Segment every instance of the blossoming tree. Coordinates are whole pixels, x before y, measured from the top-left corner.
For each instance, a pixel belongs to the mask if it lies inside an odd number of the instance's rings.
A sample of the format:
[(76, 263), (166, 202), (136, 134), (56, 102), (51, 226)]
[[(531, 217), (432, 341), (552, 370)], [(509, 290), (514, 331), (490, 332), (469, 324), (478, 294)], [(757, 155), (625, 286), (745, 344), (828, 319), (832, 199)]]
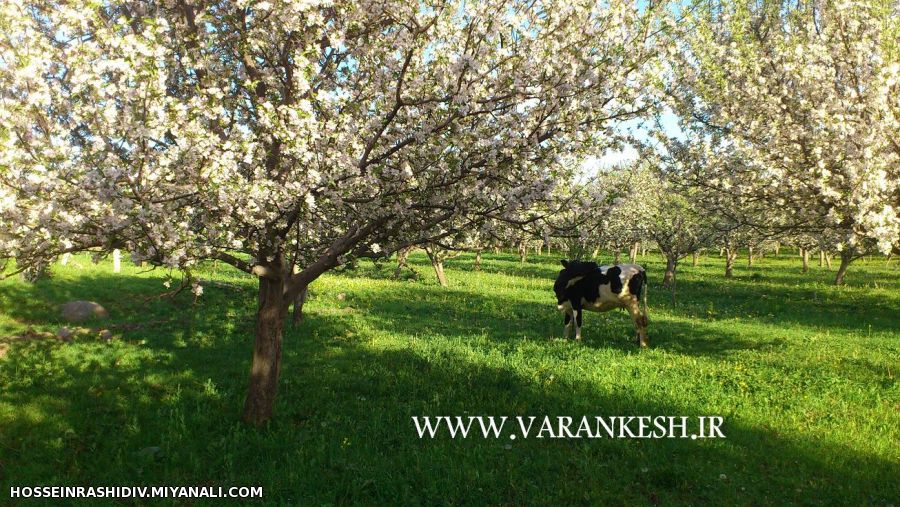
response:
[(183, 269), (212, 258), (259, 277), (259, 295), (250, 383), (243, 416), (248, 423), (262, 424), (272, 416), (280, 368), (283, 326), (289, 304), (317, 277), (356, 256), (384, 255), (403, 246), (431, 241), (471, 222), (530, 204), (552, 190), (555, 177), (544, 162), (565, 153), (601, 147), (616, 124), (647, 108), (641, 95), (646, 75), (658, 75), (656, 9), (640, 8), (626, 1), (512, 1), (174, 0), (103, 2), (92, 0), (5, 0), (0, 9), (0, 257), (15, 257), (20, 268), (47, 262), (66, 252), (122, 248), (146, 263)]
[[(844, 0), (832, 2), (752, 3), (731, 0), (695, 4), (675, 30), (678, 41), (669, 55), (671, 86), (666, 90), (695, 147), (705, 146), (707, 162), (702, 180), (710, 187), (741, 196), (746, 202), (765, 202), (774, 209), (783, 210), (788, 225), (797, 232), (831, 231), (838, 234), (842, 261), (834, 283), (841, 284), (851, 260), (875, 249), (887, 254), (900, 238), (900, 137), (900, 20), (895, 2), (887, 0)], [(744, 161), (739, 166), (727, 162), (734, 156)]]

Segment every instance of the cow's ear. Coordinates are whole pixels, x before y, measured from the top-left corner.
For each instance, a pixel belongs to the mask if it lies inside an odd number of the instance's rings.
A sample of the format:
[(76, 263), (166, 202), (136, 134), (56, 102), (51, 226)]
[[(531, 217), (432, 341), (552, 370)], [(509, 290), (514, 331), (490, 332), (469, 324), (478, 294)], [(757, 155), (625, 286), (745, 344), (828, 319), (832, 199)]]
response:
[(564, 268), (568, 268), (568, 261), (564, 259), (560, 260), (561, 264)]

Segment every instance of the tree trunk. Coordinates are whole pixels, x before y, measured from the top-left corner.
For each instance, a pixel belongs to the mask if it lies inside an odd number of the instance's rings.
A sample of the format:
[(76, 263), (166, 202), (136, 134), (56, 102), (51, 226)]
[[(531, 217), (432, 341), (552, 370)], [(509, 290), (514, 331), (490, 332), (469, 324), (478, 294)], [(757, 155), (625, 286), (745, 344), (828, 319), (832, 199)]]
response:
[(482, 251), (477, 249), (474, 264), (474, 270), (477, 271), (481, 271), (482, 265)]
[(118, 249), (113, 249), (113, 273), (120, 273), (121, 269), (121, 251)]
[(836, 285), (844, 285), (844, 278), (848, 268), (853, 259), (852, 252), (846, 249), (841, 251), (841, 260), (836, 276), (834, 283)]
[(308, 286), (303, 288), (294, 300), (293, 305), (292, 326), (295, 327), (302, 321), (303, 316), (302, 312), (307, 296), (308, 290)]
[(599, 248), (595, 249), (594, 249), (591, 256), (591, 259), (598, 259), (598, 257), (600, 250)]
[(698, 267), (699, 265), (699, 252), (694, 252), (692, 255), (692, 266), (694, 267)]
[(639, 246), (638, 242), (634, 242), (629, 252), (629, 257), (632, 264), (636, 263), (636, 260)]
[(438, 255), (436, 255), (430, 248), (425, 250), (428, 255), (434, 270), (439, 283), (443, 287), (448, 287), (448, 282), (444, 271), (443, 262)]
[(672, 271), (671, 286), (671, 294), (672, 304), (674, 308), (676, 305), (676, 295), (677, 281), (676, 277), (677, 265), (677, 258), (674, 263)]
[(778, 257), (780, 250), (780, 242), (775, 242), (774, 249), (774, 256), (777, 257)]
[(753, 265), (754, 256), (753, 247), (749, 245), (748, 250), (748, 267), (752, 267)]
[(726, 278), (730, 278), (733, 277), (733, 269), (735, 260), (737, 255), (735, 251), (730, 248), (726, 248), (725, 251), (726, 258), (725, 275)]
[(676, 257), (667, 255), (666, 259), (667, 263), (663, 281), (663, 286), (667, 288), (671, 287), (674, 279), (676, 266)]
[(802, 266), (803, 264), (802, 273), (807, 273), (809, 269), (809, 253), (808, 249), (802, 248), (801, 247)]
[(284, 283), (282, 279), (275, 280), (261, 277), (259, 281), (259, 298), (256, 322), (256, 333), (253, 354), (249, 388), (243, 411), (243, 419), (246, 423), (258, 426), (265, 424), (272, 416), (277, 391), (281, 360), (284, 323), (287, 311), (284, 295)]
[(614, 255), (614, 259), (613, 263), (614, 265), (618, 265), (620, 262), (621, 255), (621, 251), (618, 249), (617, 248)]
[(819, 267), (822, 268), (825, 266), (825, 254), (823, 250), (819, 250)]
[(830, 254), (826, 252), (824, 255), (825, 263), (828, 270), (832, 269), (831, 268), (831, 256)]
[(402, 273), (403, 268), (408, 267), (408, 257), (412, 248), (402, 248), (397, 253), (397, 266), (393, 278), (395, 279), (399, 279)]
[(641, 256), (642, 258), (646, 256), (646, 249), (645, 245), (642, 244), (641, 247)]
[(434, 268), (439, 283), (442, 287), (446, 287), (449, 285), (445, 274), (442, 261), (438, 260), (432, 260), (432, 264)]
[(527, 260), (527, 245), (525, 242), (521, 242), (518, 246), (518, 250), (520, 261), (521, 263), (525, 263)]
[(724, 255), (725, 249), (726, 248), (720, 248), (719, 255), (719, 257), (722, 257)]

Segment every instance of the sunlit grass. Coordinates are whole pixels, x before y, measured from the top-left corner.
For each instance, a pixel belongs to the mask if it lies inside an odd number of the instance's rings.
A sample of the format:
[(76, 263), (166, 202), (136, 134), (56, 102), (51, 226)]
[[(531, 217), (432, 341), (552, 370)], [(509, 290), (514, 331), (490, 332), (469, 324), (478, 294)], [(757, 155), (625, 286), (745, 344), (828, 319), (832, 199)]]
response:
[[(700, 267), (680, 266), (676, 307), (660, 286), (663, 264), (657, 254), (640, 259), (650, 274), (650, 350), (637, 350), (630, 318), (623, 311), (585, 315), (584, 343), (562, 340), (562, 317), (555, 309), (551, 288), (559, 256), (533, 258), (523, 265), (512, 254), (486, 255), (483, 272), (475, 272), (469, 255), (448, 262), (449, 289), (439, 288), (422, 254), (411, 257), (419, 277), (392, 281), (393, 265), (362, 263), (358, 269), (328, 275), (314, 283), (301, 327), (288, 330), (277, 414), (270, 427), (258, 432), (237, 422), (248, 374), (256, 296), (253, 280), (222, 265), (205, 265), (199, 275), (234, 287), (209, 286), (195, 307), (188, 293), (173, 299), (146, 299), (163, 291), (163, 270), (145, 271), (126, 263), (120, 275), (81, 256), (34, 286), (10, 279), (0, 284), (0, 388), (0, 488), (4, 499), (10, 485), (262, 485), (269, 504), (650, 504), (654, 503), (883, 505), (900, 501), (900, 390), (896, 382), (900, 350), (900, 269), (877, 258), (852, 265), (846, 288), (829, 285), (834, 272), (816, 267), (801, 275), (799, 258), (784, 253), (736, 268), (735, 279), (724, 279), (722, 259), (704, 255)], [(411, 415), (724, 415), (726, 440), (571, 440), (417, 439)], [(73, 299), (95, 299), (109, 310), (117, 339), (107, 343), (89, 336), (66, 344), (55, 340), (13, 340), (30, 329), (55, 333), (59, 327), (56, 304)], [(147, 447), (160, 447), (161, 454), (140, 453)]]

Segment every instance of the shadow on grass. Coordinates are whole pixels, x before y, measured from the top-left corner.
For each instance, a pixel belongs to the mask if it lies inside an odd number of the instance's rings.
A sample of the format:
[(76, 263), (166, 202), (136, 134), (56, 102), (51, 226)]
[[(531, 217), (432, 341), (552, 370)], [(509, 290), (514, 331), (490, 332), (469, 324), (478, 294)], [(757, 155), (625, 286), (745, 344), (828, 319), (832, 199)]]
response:
[(512, 419), (502, 438), (419, 438), (410, 418), (425, 415), (701, 415), (700, 407), (674, 405), (664, 399), (637, 399), (625, 385), (556, 381), (550, 376), (526, 378), (510, 369), (483, 364), (447, 351), (433, 355), (425, 349), (375, 350), (363, 342), (339, 338), (347, 330), (311, 311), (303, 328), (288, 333), (278, 415), (268, 429), (256, 432), (237, 424), (249, 344), (229, 337), (234, 330), (215, 325), (226, 320), (222, 310), (206, 309), (216, 316), (197, 327), (225, 338), (216, 348), (174, 350), (167, 354), (121, 343), (77, 342), (77, 354), (64, 352), (66, 344), (42, 343), (14, 349), (4, 362), (4, 376), (11, 370), (27, 372), (28, 380), (5, 377), (0, 402), (23, 410), (2, 415), (3, 480), (18, 484), (148, 484), (263, 485), (270, 504), (574, 504), (671, 503), (756, 504), (775, 502), (840, 505), (889, 502), (896, 493), (891, 481), (899, 471), (896, 464), (831, 444), (782, 435), (777, 426), (761, 428), (739, 420), (725, 420), (725, 440), (507, 439), (516, 426)]
[[(142, 321), (179, 313), (187, 317), (127, 332), (111, 344), (89, 339), (68, 344), (51, 341), (16, 344), (0, 362), (0, 421), (0, 484), (6, 493), (9, 484), (263, 485), (269, 504), (657, 504), (747, 504), (788, 503), (845, 505), (896, 501), (898, 464), (835, 444), (782, 433), (775, 420), (765, 427), (737, 419), (725, 421), (725, 440), (656, 440), (482, 439), (418, 438), (410, 417), (426, 415), (701, 415), (704, 407), (633, 395), (627, 384), (613, 385), (596, 381), (567, 382), (539, 372), (527, 377), (513, 368), (486, 364), (458, 353), (407, 344), (408, 348), (380, 349), (357, 337), (328, 295), (312, 305), (301, 328), (287, 330), (278, 413), (270, 428), (258, 432), (238, 424), (252, 342), (253, 297), (245, 293), (235, 298), (227, 289), (208, 288), (199, 306), (191, 308), (188, 296), (145, 303), (141, 295), (159, 291), (159, 281), (119, 275), (0, 287), (13, 318), (36, 323), (55, 319), (54, 304), (73, 298), (97, 299), (111, 310), (113, 322)], [(463, 339), (484, 335), (500, 349), (513, 347), (524, 336), (538, 343), (561, 329), (561, 318), (551, 304), (408, 284), (392, 290), (351, 293), (343, 304), (365, 315), (365, 322), (377, 330), (414, 336), (429, 333)], [(700, 326), (669, 321), (654, 334), (654, 346), (687, 354), (710, 355), (780, 344), (743, 341)], [(629, 342), (634, 330), (624, 312), (588, 316), (586, 345), (638, 353)]]
[[(545, 304), (501, 294), (485, 295), (462, 289), (447, 289), (410, 283), (404, 283), (379, 290), (369, 289), (366, 293), (349, 295), (346, 304), (366, 314), (366, 322), (383, 331), (401, 333), (411, 336), (441, 336), (464, 339), (482, 336), (500, 346), (513, 347), (522, 339), (537, 342), (563, 338), (563, 317), (552, 300)], [(724, 355), (735, 350), (757, 349), (778, 346), (778, 341), (761, 342), (744, 340), (739, 336), (702, 323), (685, 323), (660, 316), (651, 323), (651, 345), (689, 355)], [(585, 346), (593, 348), (612, 348), (628, 352), (636, 350), (634, 324), (625, 310), (614, 310), (599, 314), (585, 311), (583, 333)]]
[(733, 281), (726, 287), (716, 281), (683, 279), (678, 282), (677, 306), (673, 309), (667, 289), (652, 286), (651, 298), (662, 308), (683, 318), (704, 320), (733, 318), (756, 319), (760, 323), (778, 326), (803, 326), (812, 329), (823, 328), (861, 332), (880, 332), (895, 333), (900, 332), (900, 325), (895, 316), (899, 310), (896, 299), (858, 290), (848, 291), (801, 286), (777, 286)]
[[(333, 437), (353, 435), (324, 472), (324, 479), (335, 486), (337, 504), (398, 501), (418, 503), (484, 503), (513, 505), (550, 502), (572, 504), (675, 503), (818, 503), (839, 505), (855, 501), (886, 502), (895, 492), (889, 482), (899, 465), (820, 441), (787, 438), (776, 425), (760, 428), (735, 420), (725, 425), (726, 440), (711, 441), (671, 440), (519, 440), (470, 438), (453, 440), (445, 434), (436, 439), (418, 440), (410, 417), (425, 415), (578, 415), (641, 414), (700, 415), (696, 407), (676, 406), (661, 400), (639, 400), (629, 395), (627, 386), (605, 386), (581, 382), (575, 384), (523, 378), (506, 369), (476, 364), (459, 355), (423, 356), (415, 351), (397, 350), (376, 353), (363, 347), (351, 347), (337, 364), (338, 372), (324, 381), (329, 387), (325, 407), (351, 403), (350, 413), (329, 411), (309, 414), (310, 420), (334, 420)], [(403, 470), (399, 477), (385, 477), (384, 470)], [(359, 439), (359, 422), (363, 421), (364, 437)]]

